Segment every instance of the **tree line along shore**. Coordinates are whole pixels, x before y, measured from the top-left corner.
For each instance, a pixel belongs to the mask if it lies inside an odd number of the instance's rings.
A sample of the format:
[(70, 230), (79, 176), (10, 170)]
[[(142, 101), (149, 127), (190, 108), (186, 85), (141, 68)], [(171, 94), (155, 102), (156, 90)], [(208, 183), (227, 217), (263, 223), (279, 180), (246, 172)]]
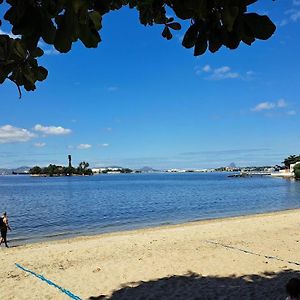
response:
[(33, 176), (43, 176), (47, 177), (64, 176), (89, 176), (93, 175), (92, 169), (89, 168), (89, 163), (85, 162), (81, 162), (76, 168), (72, 166), (66, 166), (68, 167), (51, 164), (47, 167), (43, 167), (35, 166), (29, 170), (29, 174)]

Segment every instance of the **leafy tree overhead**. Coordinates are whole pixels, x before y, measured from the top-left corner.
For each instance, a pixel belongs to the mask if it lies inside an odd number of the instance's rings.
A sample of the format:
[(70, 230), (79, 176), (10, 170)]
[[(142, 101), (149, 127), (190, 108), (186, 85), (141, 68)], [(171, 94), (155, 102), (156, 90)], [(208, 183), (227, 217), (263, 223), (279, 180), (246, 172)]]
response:
[[(19, 37), (13, 38), (7, 35), (0, 35), (0, 84), (7, 80), (11, 81), (16, 84), (21, 95), (20, 87), (24, 87), (28, 92), (36, 89), (36, 82), (45, 80), (48, 73), (46, 69), (38, 64), (38, 58), (44, 54), (43, 50), (38, 46), (40, 40), (55, 47), (61, 53), (70, 52), (72, 44), (80, 40), (88, 48), (97, 48), (101, 40), (99, 32), (102, 27), (102, 17), (112, 11), (127, 6), (138, 11), (141, 25), (158, 25), (162, 26), (162, 36), (168, 40), (172, 38), (173, 32), (181, 29), (181, 21), (187, 20), (189, 24), (184, 36), (182, 44), (187, 48), (193, 48), (195, 56), (202, 55), (208, 50), (215, 53), (223, 46), (235, 50), (242, 42), (250, 46), (257, 39), (265, 40), (271, 37), (275, 30), (275, 26), (267, 16), (248, 12), (248, 6), (258, 1), (256, 0), (125, 0), (5, 0), (7, 9), (3, 19), (11, 25), (12, 33)], [(0, 4), (4, 5), (4, 1), (0, 0)]]

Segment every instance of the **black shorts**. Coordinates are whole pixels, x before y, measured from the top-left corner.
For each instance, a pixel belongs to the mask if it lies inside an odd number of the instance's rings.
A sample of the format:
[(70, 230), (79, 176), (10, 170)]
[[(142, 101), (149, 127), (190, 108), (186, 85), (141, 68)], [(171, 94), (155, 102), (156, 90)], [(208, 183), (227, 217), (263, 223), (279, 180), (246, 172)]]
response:
[(3, 228), (5, 229), (1, 229), (1, 237), (6, 240), (7, 232), (7, 228)]

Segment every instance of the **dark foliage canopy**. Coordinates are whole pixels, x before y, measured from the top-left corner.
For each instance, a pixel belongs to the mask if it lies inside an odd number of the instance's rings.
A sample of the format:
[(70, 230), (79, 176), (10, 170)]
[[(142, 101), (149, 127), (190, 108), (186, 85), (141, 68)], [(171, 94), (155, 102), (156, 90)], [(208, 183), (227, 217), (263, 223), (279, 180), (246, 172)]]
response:
[(294, 170), (295, 175), (296, 179), (300, 180), (300, 164), (296, 164), (298, 165), (295, 165)]
[(290, 155), (289, 157), (285, 158), (283, 162), (282, 163), (288, 168), (289, 168), (291, 164), (295, 164), (296, 162), (300, 162), (300, 155)]
[(73, 43), (79, 40), (88, 48), (97, 48), (101, 40), (100, 31), (102, 27), (102, 19), (104, 15), (114, 10), (118, 10), (125, 6), (138, 10), (141, 25), (162, 25), (162, 36), (167, 39), (172, 39), (174, 31), (181, 30), (181, 21), (188, 21), (189, 25), (184, 35), (182, 44), (186, 48), (193, 48), (195, 56), (203, 55), (208, 49), (212, 53), (217, 51), (223, 46), (235, 50), (242, 42), (250, 46), (257, 39), (266, 40), (271, 37), (275, 30), (275, 26), (267, 16), (248, 12), (248, 6), (258, 1), (256, 0), (124, 0), (0, 0), (0, 4), (8, 8), (3, 19), (11, 24), (12, 32), (18, 38), (13, 38), (7, 35), (0, 35), (0, 84), (7, 80), (11, 81), (16, 84), (19, 90), (22, 86), (28, 91), (35, 90), (37, 81), (42, 81), (46, 79), (48, 73), (46, 69), (38, 64), (38, 58), (44, 54), (43, 50), (37, 45), (40, 40), (54, 46), (56, 50), (62, 53), (70, 52)]
[(62, 166), (58, 166), (53, 164), (51, 164), (47, 167), (42, 168), (38, 166), (35, 166), (28, 171), (32, 175), (43, 175), (52, 177), (53, 176), (62, 176), (83, 175), (93, 175), (93, 174), (92, 170), (88, 168), (89, 164), (85, 162), (81, 162), (77, 168), (75, 168), (71, 166), (66, 167)]

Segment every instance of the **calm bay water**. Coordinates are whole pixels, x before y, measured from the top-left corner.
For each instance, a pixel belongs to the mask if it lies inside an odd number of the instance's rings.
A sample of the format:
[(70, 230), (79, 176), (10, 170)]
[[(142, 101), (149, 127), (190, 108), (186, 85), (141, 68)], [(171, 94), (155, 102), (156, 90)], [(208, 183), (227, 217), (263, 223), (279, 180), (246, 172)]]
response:
[(300, 208), (300, 182), (264, 177), (240, 178), (228, 178), (226, 173), (215, 173), (203, 174), (192, 173), (188, 174), (135, 174), (103, 175), (88, 177), (34, 178), (27, 176), (0, 176), (0, 211), (7, 210), (13, 230), (9, 235), (10, 239), (19, 244), (24, 242), (55, 238), (98, 233), (145, 227), (163, 224), (172, 224), (196, 220), (274, 211), (295, 208)]

